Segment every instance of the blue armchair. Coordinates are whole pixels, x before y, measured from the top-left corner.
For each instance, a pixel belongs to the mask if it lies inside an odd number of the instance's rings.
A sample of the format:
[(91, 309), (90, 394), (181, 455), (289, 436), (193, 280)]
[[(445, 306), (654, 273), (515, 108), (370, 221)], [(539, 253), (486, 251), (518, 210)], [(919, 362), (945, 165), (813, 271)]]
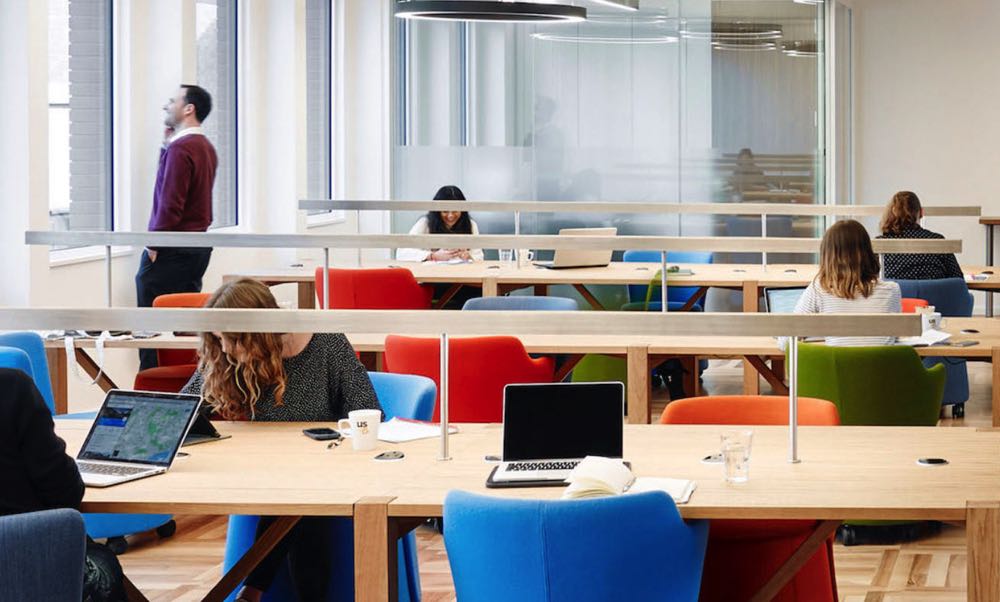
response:
[[(702, 264), (713, 264), (713, 254), (709, 252), (687, 252), (675, 251), (667, 253), (667, 260), (669, 264), (685, 263)], [(667, 298), (669, 311), (679, 311), (698, 290), (698, 287), (668, 287)], [(623, 262), (661, 262), (661, 252), (653, 250), (626, 250), (623, 256)], [(622, 309), (634, 309), (636, 304), (645, 305), (648, 285), (628, 285), (629, 303)], [(650, 298), (649, 311), (660, 311), (661, 296), (659, 290), (654, 290)], [(703, 300), (699, 300), (691, 308), (700, 312), (703, 308)]]
[[(369, 376), (387, 420), (396, 417), (420, 420), (431, 420), (437, 393), (434, 381), (423, 376), (370, 372)], [(353, 521), (347, 518), (332, 518), (327, 521), (329, 539), (336, 547), (329, 573), (328, 600), (350, 600), (354, 598), (353, 582)], [(412, 532), (399, 539), (398, 555), (399, 602), (418, 602), (421, 598), (416, 536)], [(232, 515), (229, 520), (224, 558), (223, 570), (228, 571), (254, 543), (259, 516), (243, 515)], [(287, 566), (280, 571), (263, 599), (267, 601), (296, 600), (295, 590)], [(226, 599), (235, 600), (235, 591)]]
[[(950, 278), (933, 280), (897, 280), (903, 297), (924, 299), (945, 317), (968, 317), (972, 315), (974, 301), (963, 278)], [(952, 405), (952, 414), (955, 418), (964, 416), (964, 406), (970, 395), (966, 359), (945, 357), (926, 357), (923, 361), (927, 368), (942, 363), (946, 368), (945, 391), (942, 400), (942, 405)]]
[(2, 587), (0, 598), (7, 600), (54, 600), (77, 601), (82, 599), (82, 593), (86, 547), (86, 536), (81, 516), (77, 511), (69, 509), (50, 510), (0, 517), (0, 583)]
[(546, 501), (494, 498), (452, 490), (444, 503), (444, 537), (458, 600), (465, 602), (496, 602), (514, 600), (525, 602), (682, 601), (695, 602), (698, 598), (709, 527), (705, 520), (685, 525), (669, 495), (659, 492), (581, 500), (558, 500)]
[(467, 300), (461, 309), (466, 310), (515, 311), (531, 310), (554, 311), (575, 311), (580, 308), (574, 299), (563, 297), (539, 296), (497, 296), (495, 297), (478, 297)]
[[(154, 529), (160, 537), (169, 537), (175, 532), (176, 526), (171, 515), (161, 514), (121, 514), (89, 513), (83, 515), (87, 533), (92, 539), (106, 539), (108, 547), (117, 554), (123, 554), (129, 546), (124, 536)], [(12, 332), (0, 334), (0, 347), (8, 349), (17, 349), (28, 358), (28, 365), (7, 366), (0, 361), (0, 365), (7, 367), (17, 367), (31, 376), (51, 412), (55, 412), (54, 400), (43, 339), (36, 333), (32, 332)], [(56, 419), (69, 417), (94, 418), (94, 412), (71, 415), (55, 416)]]

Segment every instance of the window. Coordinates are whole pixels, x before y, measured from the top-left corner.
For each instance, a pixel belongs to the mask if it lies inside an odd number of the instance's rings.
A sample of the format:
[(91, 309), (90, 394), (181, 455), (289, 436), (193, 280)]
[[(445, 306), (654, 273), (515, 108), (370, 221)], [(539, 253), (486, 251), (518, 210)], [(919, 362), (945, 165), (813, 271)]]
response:
[[(824, 37), (823, 6), (780, 0), (718, 0), (699, 2), (664, 0), (631, 13), (587, 2), (588, 21), (569, 25), (493, 24), (395, 20), (393, 199), (428, 199), (441, 184), (458, 184), (469, 199), (561, 201), (726, 202), (824, 202)], [(615, 225), (620, 234), (705, 235), (760, 235), (761, 219), (747, 216), (567, 214), (522, 215), (522, 232), (545, 234), (566, 226)], [(821, 220), (772, 216), (767, 223), (768, 236), (815, 236)], [(481, 231), (511, 232), (510, 215), (477, 215)], [(418, 214), (393, 213), (393, 231), (406, 231)], [(727, 254), (716, 261), (753, 261), (753, 255)], [(769, 262), (790, 261), (789, 256), (770, 254)]]
[(213, 97), (213, 110), (203, 125), (204, 132), (215, 147), (218, 157), (218, 167), (213, 193), (213, 228), (238, 225), (237, 134), (237, 33), (236, 0), (197, 0), (195, 7), (195, 30), (197, 49), (197, 82), (192, 82), (204, 87)]
[[(307, 186), (305, 193), (308, 199), (329, 199), (332, 195), (331, 96), (331, 0), (307, 0), (305, 7), (306, 45), (306, 131)], [(309, 215), (323, 214), (328, 215), (329, 211), (310, 211)]]
[(48, 0), (49, 50), (48, 54), (49, 188), (50, 230), (112, 230), (114, 223), (112, 140), (112, 39), (111, 6), (109, 0)]

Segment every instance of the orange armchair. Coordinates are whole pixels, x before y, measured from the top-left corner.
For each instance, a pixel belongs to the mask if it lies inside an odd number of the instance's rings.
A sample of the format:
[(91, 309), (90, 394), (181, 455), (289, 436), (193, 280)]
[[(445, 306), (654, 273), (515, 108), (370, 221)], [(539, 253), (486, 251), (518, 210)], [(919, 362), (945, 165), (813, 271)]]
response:
[[(815, 521), (777, 520), (713, 520), (710, 525), (709, 540), (704, 567), (700, 602), (749, 600), (810, 535), (815, 526)], [(661, 416), (660, 424), (779, 425), (788, 424), (788, 398), (779, 396), (717, 396), (679, 399), (668, 404)], [(834, 602), (838, 601), (831, 536), (773, 600), (777, 602)], [(840, 425), (839, 416), (835, 404), (824, 400), (799, 397), (798, 424), (817, 426)]]
[[(498, 423), (502, 421), (503, 386), (515, 383), (549, 383), (554, 379), (554, 361), (549, 357), (534, 359), (528, 355), (518, 338), (505, 336), (456, 338), (449, 341), (449, 419), (454, 422)], [(385, 370), (389, 372), (420, 375), (432, 378), (440, 391), (440, 344), (438, 339), (405, 337), (391, 334), (385, 340)], [(439, 395), (435, 402), (433, 420), (440, 420)]]
[(916, 313), (917, 308), (924, 307), (928, 307), (929, 305), (928, 301), (916, 298), (901, 298), (902, 313)]
[[(196, 351), (176, 349), (157, 349), (158, 366), (137, 372), (133, 387), (138, 390), (169, 392), (178, 392), (188, 381), (197, 369), (198, 355)], [(203, 307), (210, 297), (211, 293), (175, 293), (157, 296), (153, 302), (153, 308), (198, 308)]]
[[(330, 294), (330, 306), (334, 309), (392, 309), (409, 310), (430, 309), (434, 292), (433, 287), (420, 285), (408, 269), (402, 268), (350, 269), (330, 268), (329, 272)], [(324, 308), (324, 295), (323, 268), (317, 268), (315, 272), (315, 285), (319, 307)]]

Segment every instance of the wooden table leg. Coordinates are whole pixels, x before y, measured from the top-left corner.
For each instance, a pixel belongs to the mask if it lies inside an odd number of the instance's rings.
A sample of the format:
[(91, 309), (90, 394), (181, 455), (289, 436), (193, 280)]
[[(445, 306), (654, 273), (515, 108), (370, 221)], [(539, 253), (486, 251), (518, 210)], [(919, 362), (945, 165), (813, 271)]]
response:
[(218, 582), (203, 599), (203, 602), (222, 602), (250, 573), (259, 563), (274, 547), (300, 520), (301, 516), (278, 516), (275, 521), (228, 572)]
[(123, 575), (123, 588), (125, 591), (126, 600), (129, 602), (148, 602), (148, 598), (129, 580), (128, 575)]
[(991, 351), (992, 373), (992, 425), (995, 427), (1000, 427), (1000, 347), (994, 347)]
[(967, 598), (970, 602), (994, 602), (1000, 599), (1000, 502), (968, 502), (967, 507), (966, 529), (967, 547), (967, 583), (968, 587)]
[[(745, 281), (742, 288), (743, 298), (743, 313), (754, 313), (758, 311), (759, 289), (757, 281)], [(744, 360), (744, 383), (743, 392), (747, 395), (760, 395), (760, 384), (758, 374), (754, 367), (748, 361)]]
[(355, 600), (361, 602), (384, 602), (397, 599), (398, 595), (397, 545), (398, 529), (394, 521), (388, 518), (388, 505), (394, 497), (369, 497), (360, 499), (354, 506), (354, 555)]
[(65, 350), (61, 347), (46, 349), (46, 353), (51, 385), (53, 393), (55, 409), (55, 414), (66, 414), (68, 411), (68, 366)]
[(298, 297), (297, 302), (297, 307), (300, 309), (314, 309), (316, 306), (316, 300), (315, 281), (309, 281), (307, 282), (299, 282), (297, 286), (297, 293)]
[(812, 557), (821, 546), (826, 545), (826, 541), (834, 532), (840, 524), (840, 521), (828, 520), (819, 523), (813, 532), (795, 551), (756, 594), (751, 598), (751, 602), (770, 602)]
[(443, 309), (447, 304), (459, 291), (463, 285), (457, 283), (449, 286), (449, 287), (437, 301), (434, 305), (434, 309)]
[(628, 424), (650, 424), (650, 402), (651, 392), (650, 365), (648, 347), (642, 346), (629, 346), (627, 350), (627, 386)]
[(553, 382), (562, 382), (567, 377), (577, 364), (581, 361), (584, 356), (579, 354), (574, 355), (570, 355), (563, 364), (559, 368), (556, 372), (554, 377)]
[(573, 286), (595, 310), (602, 311), (607, 310), (594, 295), (582, 284), (573, 284)]
[(96, 383), (104, 392), (119, 388), (118, 386), (94, 360), (88, 355), (84, 349), (79, 348), (75, 348), (75, 356), (77, 363)]
[(498, 283), (496, 278), (484, 278), (482, 285), (482, 297), (493, 297), (498, 296)]
[(772, 368), (768, 366), (765, 359), (759, 356), (753, 355), (748, 355), (743, 358), (755, 369), (756, 373), (764, 377), (766, 381), (770, 384), (776, 395), (789, 395), (789, 390), (784, 381), (783, 373), (776, 373)]

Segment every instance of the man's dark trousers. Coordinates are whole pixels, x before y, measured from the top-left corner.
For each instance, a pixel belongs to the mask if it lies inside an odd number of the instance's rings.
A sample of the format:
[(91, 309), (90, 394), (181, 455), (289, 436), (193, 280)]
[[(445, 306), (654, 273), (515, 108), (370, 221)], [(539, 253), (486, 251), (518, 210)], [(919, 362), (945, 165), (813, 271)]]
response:
[[(158, 248), (156, 262), (150, 261), (147, 250), (143, 251), (139, 268), (135, 277), (137, 296), (137, 306), (142, 307), (150, 307), (157, 296), (170, 293), (193, 292), (201, 292), (202, 280), (211, 256), (212, 248)], [(140, 370), (157, 367), (157, 360), (155, 350), (140, 349)]]

